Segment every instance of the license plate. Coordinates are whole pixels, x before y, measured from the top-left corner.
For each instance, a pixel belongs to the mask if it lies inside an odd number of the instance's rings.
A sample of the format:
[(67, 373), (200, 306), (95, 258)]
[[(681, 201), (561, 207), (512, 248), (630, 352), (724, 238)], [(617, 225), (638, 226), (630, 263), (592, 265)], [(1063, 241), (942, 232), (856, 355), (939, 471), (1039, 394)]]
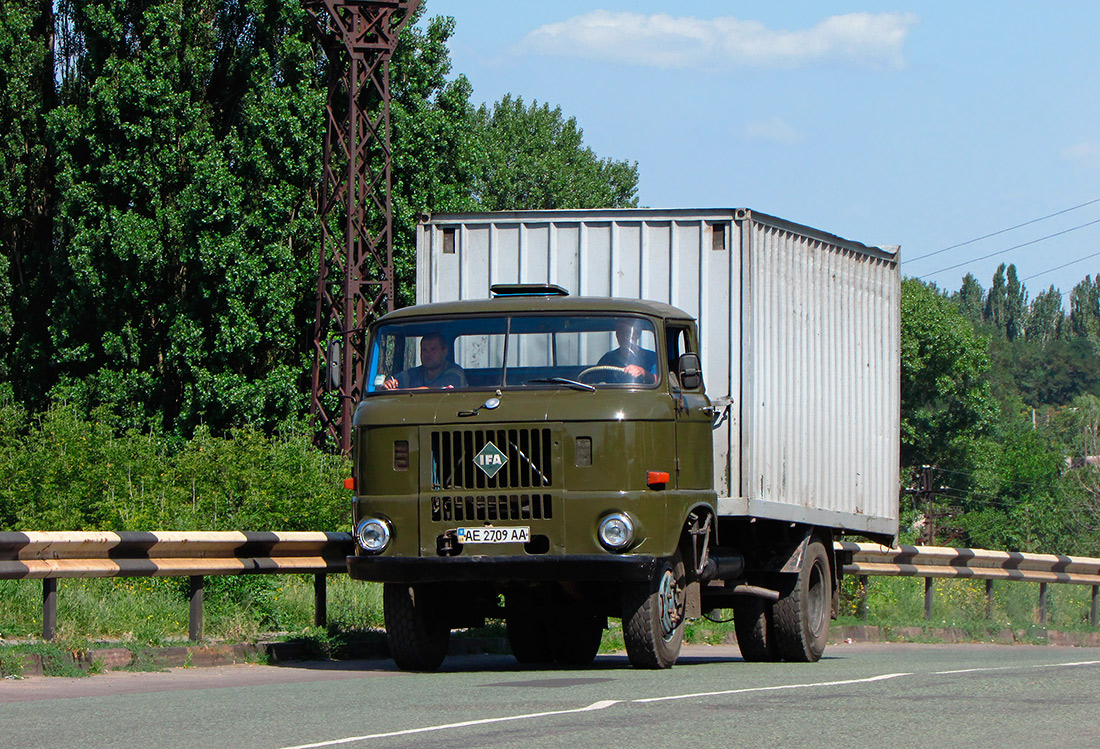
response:
[(530, 527), (471, 527), (469, 528), (457, 528), (456, 533), (458, 542), (462, 544), (493, 543), (526, 543), (530, 541)]

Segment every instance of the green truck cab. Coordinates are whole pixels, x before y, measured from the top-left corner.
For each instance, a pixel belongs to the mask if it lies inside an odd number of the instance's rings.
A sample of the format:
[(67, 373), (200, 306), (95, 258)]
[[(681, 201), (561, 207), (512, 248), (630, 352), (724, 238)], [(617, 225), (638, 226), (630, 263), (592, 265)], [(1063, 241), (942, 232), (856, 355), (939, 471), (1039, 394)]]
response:
[(686, 620), (723, 601), (703, 594), (703, 585), (742, 577), (743, 555), (718, 553), (716, 495), (713, 485), (712, 427), (721, 414), (708, 399), (703, 384), (696, 321), (668, 304), (626, 299), (572, 297), (556, 286), (512, 286), (493, 288), (493, 298), (410, 307), (382, 317), (369, 329), (363, 394), (354, 416), (354, 522), (357, 550), (347, 561), (352, 578), (384, 582), (385, 621), (393, 656), (402, 669), (435, 670), (443, 661), (452, 629), (479, 626), (488, 618), (504, 618), (513, 652), (521, 662), (585, 664), (594, 659), (609, 618), (621, 618), (630, 662), (643, 667), (669, 667), (677, 658)]

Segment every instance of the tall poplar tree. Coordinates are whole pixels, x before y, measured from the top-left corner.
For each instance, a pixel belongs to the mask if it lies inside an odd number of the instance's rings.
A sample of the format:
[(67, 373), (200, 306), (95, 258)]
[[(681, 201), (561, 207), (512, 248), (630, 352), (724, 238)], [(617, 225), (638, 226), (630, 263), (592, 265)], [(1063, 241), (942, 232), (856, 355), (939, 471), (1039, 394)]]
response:
[(49, 0), (0, 0), (0, 120), (4, 125), (0, 138), (0, 355), (0, 378), (7, 380), (11, 367), (20, 372), (32, 366), (42, 353), (18, 349), (17, 342), (21, 329), (15, 327), (16, 317), (22, 322), (22, 329), (41, 324), (46, 315), (33, 304), (35, 267), (49, 251), (50, 243), (46, 198), (48, 187), (45, 111), (53, 102), (53, 79), (49, 31), (52, 27), (52, 6)]

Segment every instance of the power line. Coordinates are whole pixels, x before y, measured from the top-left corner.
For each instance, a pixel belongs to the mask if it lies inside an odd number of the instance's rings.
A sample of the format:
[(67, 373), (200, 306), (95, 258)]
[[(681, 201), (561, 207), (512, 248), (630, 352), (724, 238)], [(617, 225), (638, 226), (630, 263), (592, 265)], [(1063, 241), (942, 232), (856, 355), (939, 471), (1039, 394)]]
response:
[[(1066, 263), (1062, 265), (1035, 273), (1021, 280), (1022, 283), (1048, 273), (1056, 271), (1098, 256), (1100, 256), (1100, 252), (1096, 252)], [(1062, 292), (1064, 294), (1069, 292)]]
[(1045, 220), (1100, 202), (1100, 197), (1093, 200), (1038, 218), (1010, 227), (950, 246), (939, 250), (912, 258), (908, 258), (906, 262), (914, 262), (934, 256), (950, 250), (965, 246)]
[(1100, 223), (1100, 218), (1092, 221), (1058, 232), (1026, 242), (973, 259), (965, 261), (917, 276), (917, 278), (923, 279), (943, 272), (965, 266), (978, 261), (985, 260), (1000, 255), (1028, 246)]

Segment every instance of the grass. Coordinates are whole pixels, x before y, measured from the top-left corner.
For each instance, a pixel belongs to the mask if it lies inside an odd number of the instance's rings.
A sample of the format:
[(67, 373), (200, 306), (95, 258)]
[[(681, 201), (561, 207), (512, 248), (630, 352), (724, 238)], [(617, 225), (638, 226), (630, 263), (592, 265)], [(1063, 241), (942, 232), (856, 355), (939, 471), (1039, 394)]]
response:
[[(126, 646), (156, 646), (187, 641), (188, 629), (187, 578), (129, 578), (121, 579), (59, 579), (57, 640), (116, 641)], [(271, 632), (302, 632), (314, 627), (314, 591), (312, 575), (250, 576), (207, 577), (204, 593), (204, 633), (208, 639), (230, 642), (252, 642)], [(381, 586), (361, 583), (338, 574), (328, 577), (328, 616), (331, 628), (351, 630), (382, 627)], [(0, 581), (0, 638), (7, 640), (35, 639), (42, 636), (42, 589), (39, 581), (7, 581)]]
[[(924, 615), (924, 578), (872, 577), (868, 580), (866, 618), (859, 615), (858, 578), (846, 577), (842, 582), (838, 624), (872, 624), (887, 628), (915, 627), (930, 628), (956, 628), (978, 636), (993, 630), (1008, 629), (1028, 633), (1041, 631), (1039, 624), (1039, 583), (994, 582), (991, 598), (987, 601), (984, 580), (934, 579), (932, 615), (928, 620)], [(1052, 584), (1047, 588), (1047, 630), (1094, 632), (1098, 629), (1090, 626), (1091, 586)]]

